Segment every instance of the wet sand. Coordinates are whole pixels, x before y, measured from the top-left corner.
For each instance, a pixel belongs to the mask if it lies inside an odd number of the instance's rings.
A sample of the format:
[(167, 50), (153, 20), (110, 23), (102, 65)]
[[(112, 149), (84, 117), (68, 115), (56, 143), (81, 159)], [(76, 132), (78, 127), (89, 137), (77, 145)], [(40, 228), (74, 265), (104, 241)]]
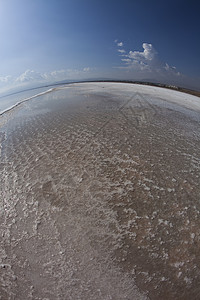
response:
[(153, 87), (114, 83), (85, 83), (70, 85), (24, 103), (1, 118), (0, 138), (1, 142), (0, 241), (0, 299), (103, 299), (130, 299), (200, 299), (200, 261), (200, 110), (199, 98), (182, 93)]

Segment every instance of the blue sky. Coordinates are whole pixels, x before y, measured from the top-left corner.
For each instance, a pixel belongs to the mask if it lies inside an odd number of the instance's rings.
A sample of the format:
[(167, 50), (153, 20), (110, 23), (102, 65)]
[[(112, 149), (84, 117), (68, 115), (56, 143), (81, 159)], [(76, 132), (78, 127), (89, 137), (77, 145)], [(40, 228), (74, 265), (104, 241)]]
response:
[(200, 90), (200, 20), (199, 16), (200, 6), (200, 1), (188, 0), (161, 1), (150, 0), (43, 0), (0, 0), (0, 35), (1, 39), (0, 54), (0, 90), (26, 84), (33, 85), (45, 82), (67, 79), (106, 78), (139, 80), (146, 79), (193, 87)]

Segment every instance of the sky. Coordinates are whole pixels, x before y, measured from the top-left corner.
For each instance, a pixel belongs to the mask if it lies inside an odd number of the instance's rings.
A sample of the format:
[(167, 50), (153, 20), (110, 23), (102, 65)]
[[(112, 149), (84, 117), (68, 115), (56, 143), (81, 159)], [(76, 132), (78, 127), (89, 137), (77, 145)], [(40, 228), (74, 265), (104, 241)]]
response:
[(200, 91), (200, 20), (199, 16), (200, 2), (196, 0), (150, 0), (33, 0), (0, 0), (0, 92), (22, 86), (33, 86), (63, 80), (108, 79), (133, 80), (146, 80), (193, 88)]

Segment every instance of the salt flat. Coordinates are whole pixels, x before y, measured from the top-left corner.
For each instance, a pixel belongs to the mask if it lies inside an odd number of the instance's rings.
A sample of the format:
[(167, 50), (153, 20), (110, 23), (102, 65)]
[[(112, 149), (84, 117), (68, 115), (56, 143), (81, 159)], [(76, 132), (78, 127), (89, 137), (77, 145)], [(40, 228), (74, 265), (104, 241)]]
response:
[(0, 299), (131, 299), (199, 299), (200, 261), (200, 133), (200, 99), (194, 96), (161, 88), (139, 85), (119, 83), (84, 83), (68, 85), (58, 88), (49, 93), (25, 102), (12, 111), (1, 116), (1, 154), (0, 229), (1, 233), (0, 248)]

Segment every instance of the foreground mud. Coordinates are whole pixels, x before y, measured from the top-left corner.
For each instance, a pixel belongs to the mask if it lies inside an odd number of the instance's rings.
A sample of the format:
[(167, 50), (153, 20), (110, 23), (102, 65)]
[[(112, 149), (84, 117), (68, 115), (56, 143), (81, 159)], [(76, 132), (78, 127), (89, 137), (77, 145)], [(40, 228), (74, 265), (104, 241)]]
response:
[(3, 118), (0, 136), (1, 144), (0, 238), (0, 299), (131, 299), (200, 299), (200, 261), (200, 113), (197, 98), (176, 92), (157, 88), (120, 84), (93, 83), (71, 85), (25, 103)]

